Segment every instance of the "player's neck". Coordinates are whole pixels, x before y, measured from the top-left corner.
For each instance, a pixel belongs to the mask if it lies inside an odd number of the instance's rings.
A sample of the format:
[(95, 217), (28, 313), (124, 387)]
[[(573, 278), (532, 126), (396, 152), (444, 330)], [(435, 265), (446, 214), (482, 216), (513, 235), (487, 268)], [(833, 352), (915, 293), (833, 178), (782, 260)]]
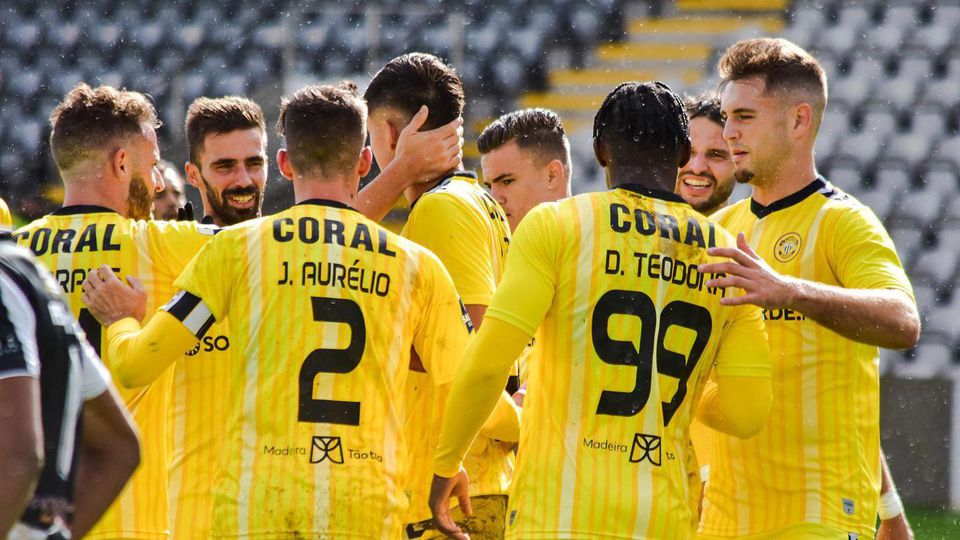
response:
[(293, 181), (294, 195), (296, 204), (313, 199), (319, 199), (335, 201), (354, 207), (356, 206), (358, 179), (351, 181), (343, 177), (339, 176), (331, 178), (317, 179), (298, 178)]
[(65, 182), (63, 206), (98, 206), (110, 209), (123, 216), (127, 216), (128, 205), (127, 196), (115, 192), (118, 190), (105, 189), (106, 182), (78, 179)]
[(612, 189), (628, 184), (637, 185), (647, 189), (661, 191), (673, 192), (676, 184), (676, 179), (675, 174), (659, 174), (653, 170), (641, 171), (630, 168), (621, 169), (607, 168), (607, 180), (608, 186)]
[(456, 166), (445, 172), (441, 175), (428, 182), (422, 183), (417, 183), (404, 190), (404, 195), (409, 205), (412, 205), (426, 192), (434, 188), (441, 179), (454, 172), (464, 170), (464, 166), (462, 160)]
[(752, 199), (764, 206), (785, 198), (803, 189), (817, 178), (817, 174), (812, 154), (808, 158), (804, 157), (791, 159), (783, 162), (770, 174), (763, 178), (755, 178), (751, 183), (753, 187)]

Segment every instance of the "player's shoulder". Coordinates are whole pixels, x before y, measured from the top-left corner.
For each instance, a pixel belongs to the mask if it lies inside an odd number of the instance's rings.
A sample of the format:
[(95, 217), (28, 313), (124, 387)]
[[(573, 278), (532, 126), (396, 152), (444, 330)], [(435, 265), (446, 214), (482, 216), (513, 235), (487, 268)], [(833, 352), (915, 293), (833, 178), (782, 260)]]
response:
[(709, 220), (722, 226), (728, 225), (740, 219), (744, 216), (750, 214), (750, 206), (751, 198), (747, 197), (738, 201), (728, 205), (709, 216)]
[(857, 198), (834, 185), (825, 179), (821, 178), (822, 186), (814, 196), (818, 197), (824, 213), (823, 222), (837, 226), (846, 227), (861, 225), (866, 225), (872, 227), (883, 227), (881, 222), (870, 207), (860, 202)]
[(133, 227), (143, 230), (151, 234), (170, 236), (198, 236), (211, 237), (218, 233), (221, 229), (213, 224), (202, 223), (194, 221), (175, 221), (152, 220), (148, 221), (135, 221)]

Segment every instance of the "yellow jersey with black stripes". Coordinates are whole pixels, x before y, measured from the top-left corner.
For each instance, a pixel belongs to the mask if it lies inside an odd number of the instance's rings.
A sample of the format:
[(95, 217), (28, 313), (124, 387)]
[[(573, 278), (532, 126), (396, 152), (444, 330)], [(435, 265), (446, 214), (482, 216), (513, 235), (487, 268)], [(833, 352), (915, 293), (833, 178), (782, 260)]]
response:
[(352, 209), (334, 201), (308, 200), (280, 213), (223, 229), (198, 255), (175, 283), (182, 291), (164, 308), (202, 340), (215, 322), (230, 321), (230, 386), (225, 402), (227, 409), (226, 433), (213, 498), (212, 537), (400, 538), (408, 502), (401, 486), (409, 449), (402, 428), (406, 412), (403, 395), (413, 349), (436, 385), (448, 385), (469, 338), (464, 312), (448, 273), (431, 252), (384, 229)]
[(718, 260), (707, 255), (708, 247), (733, 245), (732, 236), (689, 207), (675, 194), (631, 185), (605, 192), (582, 195), (533, 208), (515, 232), (504, 278), (553, 292), (551, 302), (529, 302), (523, 297), (491, 305), (486, 314), (537, 337), (529, 364), (517, 468), (510, 494), (507, 538), (631, 538), (686, 539), (692, 535), (687, 475), (689, 438), (688, 427), (712, 366), (734, 377), (769, 373), (760, 310), (752, 306), (729, 308), (719, 302), (734, 291), (704, 286), (712, 276), (699, 273), (697, 265)]
[[(441, 179), (436, 186), (415, 201), (401, 235), (431, 250), (446, 267), (464, 304), (488, 306), (502, 274), (510, 237), (509, 225), (502, 207), (479, 185), (475, 172), (459, 171)], [(470, 477), (470, 496), (507, 494), (514, 468), (513, 445), (478, 435), (463, 464)], [(416, 454), (431, 456), (438, 443), (446, 397), (437, 392), (423, 374), (413, 373), (409, 381), (410, 413), (407, 426), (409, 438), (421, 448)], [(427, 502), (433, 471), (433, 459), (417, 459), (410, 463), (408, 490), (411, 500), (408, 522), (423, 521), (431, 515)]]
[[(172, 284), (191, 258), (213, 234), (215, 228), (190, 222), (138, 221), (126, 218), (109, 209), (95, 206), (67, 206), (23, 227), (14, 234), (15, 241), (31, 250), (50, 270), (63, 291), (73, 313), (107, 367), (111, 369), (111, 359), (107, 353), (101, 326), (83, 306), (81, 286), (88, 272), (105, 263), (122, 279), (131, 276), (140, 278), (147, 293), (147, 314), (152, 314), (174, 291)], [(168, 537), (166, 417), (173, 371), (169, 370), (151, 384), (137, 389), (118, 388), (139, 429), (142, 464), (115, 501), (87, 537), (107, 539), (126, 538), (151, 539)]]
[[(873, 538), (880, 485), (878, 348), (847, 339), (790, 309), (763, 310), (773, 363), (773, 406), (763, 431), (747, 441), (712, 432), (696, 450), (711, 465), (700, 532), (708, 535), (733, 537), (768, 532), (803, 523), (822, 524), (867, 538)], [(744, 232), (751, 247), (778, 273), (815, 282), (852, 289), (897, 289), (912, 296), (912, 289), (887, 232), (871, 210), (820, 177), (798, 192), (764, 207), (749, 198), (717, 213), (714, 218), (732, 233)]]

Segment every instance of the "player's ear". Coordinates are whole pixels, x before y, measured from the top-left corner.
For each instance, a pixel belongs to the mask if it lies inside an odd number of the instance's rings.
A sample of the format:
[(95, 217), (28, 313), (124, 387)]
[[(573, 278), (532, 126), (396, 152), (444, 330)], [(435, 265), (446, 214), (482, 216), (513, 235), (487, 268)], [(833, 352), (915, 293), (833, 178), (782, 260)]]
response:
[(279, 171), (284, 178), (291, 180), (294, 178), (294, 173), (287, 150), (283, 148), (278, 150), (276, 157)]
[(360, 152), (357, 172), (359, 177), (362, 178), (368, 175), (372, 166), (373, 155), (370, 146), (365, 146)]
[(593, 147), (596, 159), (599, 165), (604, 168), (608, 167), (609, 161), (609, 157), (607, 154), (606, 148), (595, 138), (593, 141)]
[(122, 147), (116, 149), (109, 158), (109, 166), (114, 175), (120, 178), (128, 178), (131, 170), (131, 154)]
[(683, 168), (689, 161), (691, 156), (691, 143), (688, 141), (680, 145), (678, 149), (678, 157), (677, 155), (678, 163), (677, 169)]
[(558, 189), (565, 180), (565, 170), (562, 162), (558, 159), (553, 159), (547, 165), (547, 184), (548, 190), (552, 191)]
[(185, 177), (190, 185), (200, 190), (202, 184), (202, 180), (200, 170), (193, 162), (187, 161), (184, 166)]
[(390, 150), (395, 153), (400, 137), (401, 129), (394, 125), (394, 123), (390, 121), (386, 121), (386, 124), (389, 130), (390, 138)]
[(794, 109), (793, 118), (793, 130), (796, 135), (806, 134), (812, 128), (813, 120), (813, 110), (809, 103), (801, 103)]

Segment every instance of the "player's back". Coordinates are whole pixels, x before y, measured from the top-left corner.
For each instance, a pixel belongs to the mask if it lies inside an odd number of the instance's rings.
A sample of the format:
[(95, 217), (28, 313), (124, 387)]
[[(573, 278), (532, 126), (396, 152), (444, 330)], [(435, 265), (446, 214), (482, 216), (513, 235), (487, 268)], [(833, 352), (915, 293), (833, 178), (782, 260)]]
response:
[[(453, 343), (465, 344), (468, 333), (450, 280), (433, 254), (397, 236), (338, 202), (311, 200), (280, 213), (225, 229), (197, 257), (176, 285), (201, 299), (217, 321), (230, 320), (232, 381), (228, 399), (229, 417), (220, 475), (214, 492), (213, 535), (245, 538), (263, 535), (299, 535), (312, 538), (395, 538), (402, 533), (401, 515), (408, 504), (400, 486), (401, 467), (407, 458), (402, 428), (404, 411), (400, 397), (406, 383), (411, 345), (417, 347), (428, 371), (448, 382), (456, 361), (449, 352)], [(441, 312), (446, 314), (446, 327), (433, 323)], [(428, 329), (435, 339), (425, 340)]]
[[(706, 255), (707, 247), (732, 245), (733, 238), (671, 194), (632, 187), (584, 195), (538, 207), (527, 216), (516, 234), (512, 256), (531, 257), (530, 247), (543, 250), (531, 260), (531, 271), (548, 273), (555, 284), (553, 301), (536, 335), (536, 344), (530, 366), (517, 470), (511, 496), (507, 532), (513, 538), (686, 538), (691, 534), (686, 472), (689, 423), (728, 323), (738, 310), (719, 306), (725, 290), (708, 288), (696, 265), (716, 259)], [(759, 310), (751, 315), (759, 325)]]
[[(212, 233), (212, 229), (204, 229), (193, 223), (135, 221), (124, 217), (108, 209), (94, 206), (73, 206), (60, 209), (21, 228), (13, 235), (16, 241), (29, 249), (51, 271), (92, 346), (111, 370), (111, 359), (106, 354), (101, 326), (83, 306), (81, 285), (91, 269), (107, 264), (123, 279), (128, 276), (139, 277), (148, 293), (146, 314), (150, 314), (173, 293), (172, 282), (189, 260)], [(139, 428), (142, 458), (141, 466), (118, 498), (91, 533), (90, 538), (167, 538), (167, 531), (165, 416), (171, 381), (170, 370), (148, 386), (134, 389), (118, 389)]]

